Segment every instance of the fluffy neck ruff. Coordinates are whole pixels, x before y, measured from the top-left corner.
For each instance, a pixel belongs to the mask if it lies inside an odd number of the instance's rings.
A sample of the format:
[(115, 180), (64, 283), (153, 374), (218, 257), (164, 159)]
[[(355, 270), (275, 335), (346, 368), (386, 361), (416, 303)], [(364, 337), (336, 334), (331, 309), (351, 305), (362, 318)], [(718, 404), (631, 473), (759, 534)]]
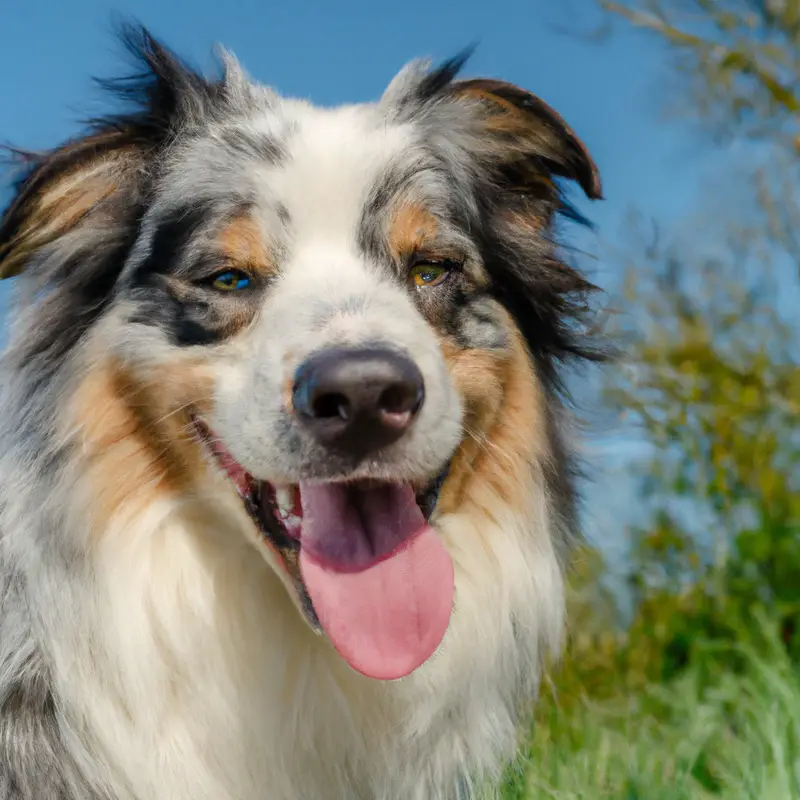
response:
[[(63, 504), (62, 535), (78, 555), (67, 569), (57, 560), (43, 560), (39, 568), (63, 573), (41, 584), (59, 588), (59, 597), (39, 593), (33, 602), (56, 604), (43, 625), (67, 745), (89, 779), (120, 800), (185, 797), (202, 800), (310, 797), (431, 800), (452, 797), (456, 785), (468, 786), (495, 777), (511, 754), (536, 692), (544, 653), (560, 646), (564, 599), (561, 573), (551, 540), (539, 438), (533, 434), (543, 402), (534, 383), (509, 368), (504, 402), (482, 446), (468, 439), (455, 461), (434, 524), (452, 553), (456, 574), (455, 611), (440, 651), (409, 678), (389, 683), (366, 680), (344, 664), (325, 639), (311, 633), (272, 567), (253, 548), (251, 523), (237, 499), (210, 470), (185, 482), (165, 467), (153, 440), (142, 436), (125, 397), (102, 370), (90, 375), (96, 395), (88, 406), (79, 390), (74, 407), (85, 410), (68, 425), (72, 453), (54, 498)], [(186, 473), (200, 467), (176, 451), (170, 456)]]

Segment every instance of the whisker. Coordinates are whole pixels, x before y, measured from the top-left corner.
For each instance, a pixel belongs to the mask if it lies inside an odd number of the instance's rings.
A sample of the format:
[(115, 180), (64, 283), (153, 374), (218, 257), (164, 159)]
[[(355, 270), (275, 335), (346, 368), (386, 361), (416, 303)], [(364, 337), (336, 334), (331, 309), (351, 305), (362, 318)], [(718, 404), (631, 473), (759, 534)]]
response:
[(209, 396), (199, 397), (189, 401), (177, 408), (169, 412), (159, 419), (155, 420), (151, 423), (153, 426), (161, 424), (171, 417), (192, 406), (194, 406), (201, 402), (207, 401), (211, 399), (210, 395)]
[(487, 435), (483, 432), (469, 428), (469, 426), (465, 426), (464, 430), (473, 440), (482, 451), (487, 454), (494, 453), (502, 457), (510, 466), (514, 465), (515, 460), (514, 456), (489, 439)]

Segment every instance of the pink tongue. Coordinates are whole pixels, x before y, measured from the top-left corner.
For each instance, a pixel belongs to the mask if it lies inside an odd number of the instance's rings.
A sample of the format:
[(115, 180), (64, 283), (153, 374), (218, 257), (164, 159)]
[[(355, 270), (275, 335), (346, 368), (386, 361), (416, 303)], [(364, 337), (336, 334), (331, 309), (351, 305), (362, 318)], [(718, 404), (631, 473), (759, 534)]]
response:
[(454, 587), (453, 563), (437, 534), (427, 526), (410, 487), (397, 484), (370, 487), (335, 484), (300, 484), (303, 519), (299, 565), (320, 623), (337, 651), (355, 670), (371, 678), (389, 680), (406, 676), (431, 657), (446, 632), (452, 608)]

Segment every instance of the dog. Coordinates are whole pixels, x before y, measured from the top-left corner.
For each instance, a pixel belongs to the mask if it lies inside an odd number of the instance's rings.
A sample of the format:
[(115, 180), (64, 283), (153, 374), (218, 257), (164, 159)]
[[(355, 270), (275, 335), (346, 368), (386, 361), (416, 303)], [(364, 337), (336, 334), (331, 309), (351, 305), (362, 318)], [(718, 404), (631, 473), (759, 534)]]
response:
[(253, 82), (229, 53), (221, 52), (219, 74), (205, 78), (140, 26), (129, 25), (122, 36), (138, 64), (135, 76), (103, 83), (119, 102), (113, 113), (90, 122), (84, 135), (46, 153), (28, 154), (0, 226), (0, 273), (16, 278), (9, 340), (2, 367), (0, 454), (0, 798), (4, 800), (431, 800), (474, 797), (502, 774), (528, 721), (548, 654), (558, 654), (565, 625), (565, 570), (577, 533), (572, 436), (562, 370), (597, 356), (588, 323), (594, 285), (559, 254), (556, 233), (568, 181), (594, 200), (602, 196), (597, 166), (568, 124), (537, 96), (501, 80), (460, 78), (467, 53), (436, 67), (417, 61), (403, 68), (376, 103), (321, 109)]

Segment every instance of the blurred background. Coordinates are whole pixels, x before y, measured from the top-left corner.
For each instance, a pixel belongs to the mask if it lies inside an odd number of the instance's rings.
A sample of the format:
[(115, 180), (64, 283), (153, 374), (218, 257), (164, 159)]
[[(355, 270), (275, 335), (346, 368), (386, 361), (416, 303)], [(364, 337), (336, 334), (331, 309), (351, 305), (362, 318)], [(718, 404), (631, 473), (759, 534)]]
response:
[[(621, 355), (617, 363), (571, 381), (587, 467), (583, 515), (587, 543), (573, 565), (569, 653), (552, 668), (527, 742), (499, 791), (503, 798), (727, 799), (792, 800), (800, 797), (800, 252), (800, 0), (430, 0), (388, 4), (361, 0), (270, 2), (266, 0), (118, 0), (29, 0), (24, 4), (0, 0), (0, 140), (31, 149), (48, 148), (76, 132), (102, 101), (89, 77), (115, 75), (126, 67), (111, 33), (114, 17), (137, 18), (180, 53), (203, 68), (213, 66), (211, 45), (219, 41), (234, 51), (254, 77), (287, 93), (325, 104), (375, 99), (403, 63), (420, 55), (442, 60), (473, 42), (479, 46), (467, 72), (510, 80), (536, 93), (561, 112), (582, 138), (600, 166), (607, 200), (597, 205), (573, 198), (595, 227), (564, 225), (565, 257), (576, 261), (603, 289), (599, 318)], [(8, 286), (0, 286), (0, 319), (6, 317)], [(0, 202), (11, 196), (4, 182)]]

